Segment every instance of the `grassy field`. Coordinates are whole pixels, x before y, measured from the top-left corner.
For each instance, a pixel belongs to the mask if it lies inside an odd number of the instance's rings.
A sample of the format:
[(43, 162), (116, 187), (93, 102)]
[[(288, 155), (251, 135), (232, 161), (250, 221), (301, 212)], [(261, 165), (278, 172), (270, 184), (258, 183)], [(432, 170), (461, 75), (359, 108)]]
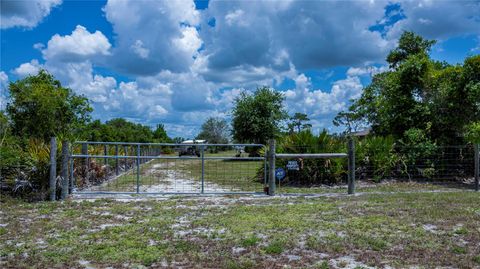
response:
[[(445, 267), (462, 268), (480, 267), (480, 194), (471, 191), (439, 192), (435, 185), (435, 192), (372, 194), (353, 196), (309, 197), (287, 196), (280, 197), (226, 196), (204, 197), (165, 197), (160, 200), (145, 200), (119, 201), (109, 200), (27, 203), (5, 197), (1, 198), (0, 221), (0, 268), (43, 268), (88, 267), (92, 268), (119, 267), (137, 268), (150, 267), (225, 268), (347, 268), (388, 267), (401, 268), (417, 266), (421, 268)], [(410, 185), (397, 184), (387, 190), (411, 189)]]

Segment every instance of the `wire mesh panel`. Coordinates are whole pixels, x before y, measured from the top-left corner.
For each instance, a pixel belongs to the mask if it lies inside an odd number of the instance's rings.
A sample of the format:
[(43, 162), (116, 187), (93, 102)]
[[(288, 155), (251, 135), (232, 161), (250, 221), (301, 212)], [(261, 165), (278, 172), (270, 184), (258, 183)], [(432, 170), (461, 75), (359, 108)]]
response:
[(181, 157), (173, 157), (171, 158), (163, 159), (161, 158), (148, 160), (146, 163), (140, 166), (140, 173), (139, 192), (150, 193), (199, 193), (201, 190), (200, 172), (197, 168), (200, 161), (198, 157), (181, 159)]
[[(475, 169), (474, 152), (474, 146), (470, 144), (453, 146), (440, 146), (433, 144), (420, 144), (413, 146), (406, 146), (399, 143), (385, 143), (377, 144), (361, 140), (356, 142), (355, 159), (355, 179), (364, 182), (378, 182), (387, 180), (402, 181), (431, 182), (440, 182), (444, 184), (465, 184), (469, 186), (475, 182), (474, 174)], [(346, 188), (348, 177), (348, 171), (347, 158), (318, 158), (306, 159), (299, 157), (283, 158), (279, 160), (277, 152), (276, 167), (278, 171), (276, 179), (277, 192), (310, 192), (319, 187), (332, 191), (332, 188)], [(346, 147), (337, 143), (328, 143), (323, 147), (280, 145), (277, 150), (280, 154), (284, 152), (301, 154), (331, 152), (347, 152)]]
[[(347, 169), (346, 143), (340, 142), (331, 141), (331, 142), (316, 146), (304, 145), (293, 145), (286, 143), (286, 145), (282, 144), (277, 147), (276, 170), (276, 188), (278, 193), (283, 193), (292, 192), (301, 193), (313, 191), (319, 191), (318, 188), (326, 190), (331, 187), (346, 188), (348, 167)], [(312, 155), (310, 159), (299, 155), (307, 155)], [(278, 158), (282, 155), (291, 155), (293, 156)]]
[(77, 191), (90, 192), (124, 192), (147, 193), (226, 193), (249, 192), (261, 192), (265, 183), (264, 168), (265, 164), (264, 149), (262, 145), (238, 145), (228, 144), (220, 145), (188, 143), (184, 144), (124, 143), (80, 142), (74, 146), (71, 157), (74, 161), (72, 167)]
[(207, 146), (204, 151), (203, 166), (204, 176), (204, 192), (262, 192), (266, 180), (264, 170), (265, 163), (264, 150), (263, 146), (231, 146), (227, 145), (219, 146)]
[(420, 145), (416, 147), (397, 146), (388, 151), (375, 151), (363, 152), (357, 154), (356, 165), (356, 177), (361, 180), (366, 180), (379, 181), (387, 179), (404, 180), (430, 181), (468, 182), (473, 181), (474, 171), (474, 150), (473, 145), (445, 146), (433, 146), (427, 147)]

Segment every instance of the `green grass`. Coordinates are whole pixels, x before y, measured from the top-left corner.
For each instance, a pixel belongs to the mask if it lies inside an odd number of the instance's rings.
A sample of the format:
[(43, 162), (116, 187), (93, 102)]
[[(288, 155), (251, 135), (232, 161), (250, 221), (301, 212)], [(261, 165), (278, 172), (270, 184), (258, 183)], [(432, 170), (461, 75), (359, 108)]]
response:
[[(257, 177), (258, 169), (263, 165), (263, 161), (241, 161), (219, 160), (205, 160), (204, 164), (205, 166), (205, 172), (204, 177), (207, 183), (213, 183), (226, 188), (238, 191), (242, 191), (259, 192), (263, 191), (263, 185)], [(195, 178), (201, 179), (201, 161), (195, 162), (182, 162), (178, 164), (178, 169), (187, 175), (191, 175)]]
[[(366, 183), (363, 181), (357, 181), (356, 192), (362, 193), (364, 192), (368, 193), (383, 192), (393, 193), (400, 192), (414, 192), (437, 191), (458, 191), (460, 186), (428, 183), (410, 182), (394, 182), (372, 183)], [(331, 186), (312, 186), (298, 187), (282, 185), (280, 183), (280, 187), (277, 186), (277, 192), (286, 194), (293, 193), (305, 194), (326, 193), (347, 193), (347, 184), (342, 184)]]
[(241, 246), (246, 248), (247, 247), (252, 247), (256, 245), (257, 245), (258, 241), (259, 243), (261, 239), (254, 235), (251, 236), (241, 241)]
[[(472, 268), (480, 264), (477, 244), (480, 240), (480, 193), (469, 192), (371, 194), (359, 196), (258, 198), (253, 199), (234, 196), (211, 198), (165, 198), (161, 200), (148, 200), (124, 202), (109, 200), (28, 203), (4, 197), (0, 198), (0, 267), (42, 268), (53, 267), (81, 267), (79, 262), (83, 261), (94, 267), (134, 267), (143, 266), (160, 267), (163, 263), (170, 267), (261, 268), (274, 264), (279, 267), (286, 265), (296, 268), (328, 268), (335, 259), (342, 265), (341, 257), (350, 256), (362, 266), (423, 267), (449, 267)], [(297, 255), (299, 259), (288, 259)]]
[(268, 254), (281, 254), (283, 251), (285, 247), (285, 243), (281, 241), (273, 241), (268, 245), (264, 247), (264, 251)]

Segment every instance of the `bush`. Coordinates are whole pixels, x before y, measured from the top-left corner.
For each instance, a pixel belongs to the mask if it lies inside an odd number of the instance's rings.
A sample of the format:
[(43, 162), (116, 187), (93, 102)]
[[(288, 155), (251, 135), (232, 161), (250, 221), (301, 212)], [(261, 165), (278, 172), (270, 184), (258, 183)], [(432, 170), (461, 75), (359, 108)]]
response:
[[(333, 158), (331, 159), (297, 159), (300, 165), (300, 171), (289, 171), (286, 178), (282, 182), (293, 185), (306, 185), (329, 184), (335, 184), (346, 178), (346, 169), (347, 163), (345, 158)], [(278, 142), (277, 153), (331, 153), (346, 152), (345, 140), (329, 135), (325, 130), (316, 137), (309, 129), (288, 135)], [(276, 167), (286, 167), (288, 160), (284, 159), (276, 159)]]
[(399, 140), (397, 149), (401, 174), (407, 176), (409, 180), (414, 178), (416, 176), (420, 176), (426, 178), (432, 178), (436, 173), (435, 169), (434, 158), (438, 148), (435, 143), (428, 138), (423, 130), (413, 128), (406, 131), (403, 139)]
[(480, 144), (480, 122), (474, 122), (466, 127), (465, 136), (467, 140), (468, 141), (472, 143), (479, 144)]
[(392, 173), (397, 165), (398, 157), (395, 152), (395, 139), (391, 136), (384, 137), (376, 136), (371, 136), (359, 141), (356, 146), (356, 159), (357, 171), (360, 171), (360, 179), (372, 179), (377, 182), (378, 182), (392, 175)]

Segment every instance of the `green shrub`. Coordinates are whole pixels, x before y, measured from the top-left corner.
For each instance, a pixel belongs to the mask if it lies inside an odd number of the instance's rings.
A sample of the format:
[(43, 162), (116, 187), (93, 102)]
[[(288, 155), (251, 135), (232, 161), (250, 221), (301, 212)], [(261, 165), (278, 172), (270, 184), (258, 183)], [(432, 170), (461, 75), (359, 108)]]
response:
[(467, 140), (468, 141), (472, 143), (479, 144), (480, 144), (480, 122), (474, 122), (466, 127), (465, 136)]
[[(347, 163), (345, 158), (333, 158), (329, 159), (297, 159), (300, 165), (301, 170), (289, 173), (284, 181), (286, 184), (299, 185), (333, 184), (339, 182), (346, 177), (346, 167)], [(346, 146), (344, 140), (328, 134), (325, 130), (316, 136), (308, 129), (300, 132), (291, 134), (286, 136), (278, 142), (277, 149), (277, 153), (331, 153), (346, 152)], [(288, 159), (276, 159), (276, 167), (286, 167)]]
[[(406, 131), (404, 135), (404, 138), (399, 141), (397, 149), (399, 156), (399, 161), (401, 165), (401, 173), (411, 179), (417, 175), (428, 178), (432, 178), (435, 174), (434, 158), (438, 148), (437, 145), (428, 138), (424, 130), (423, 130), (413, 128)], [(418, 168), (422, 166), (422, 169)]]
[(371, 136), (359, 141), (356, 146), (356, 164), (359, 171), (361, 171), (361, 176), (378, 182), (392, 175), (392, 172), (395, 168), (398, 161), (398, 157), (395, 152), (395, 139), (391, 136), (384, 137), (376, 136)]

